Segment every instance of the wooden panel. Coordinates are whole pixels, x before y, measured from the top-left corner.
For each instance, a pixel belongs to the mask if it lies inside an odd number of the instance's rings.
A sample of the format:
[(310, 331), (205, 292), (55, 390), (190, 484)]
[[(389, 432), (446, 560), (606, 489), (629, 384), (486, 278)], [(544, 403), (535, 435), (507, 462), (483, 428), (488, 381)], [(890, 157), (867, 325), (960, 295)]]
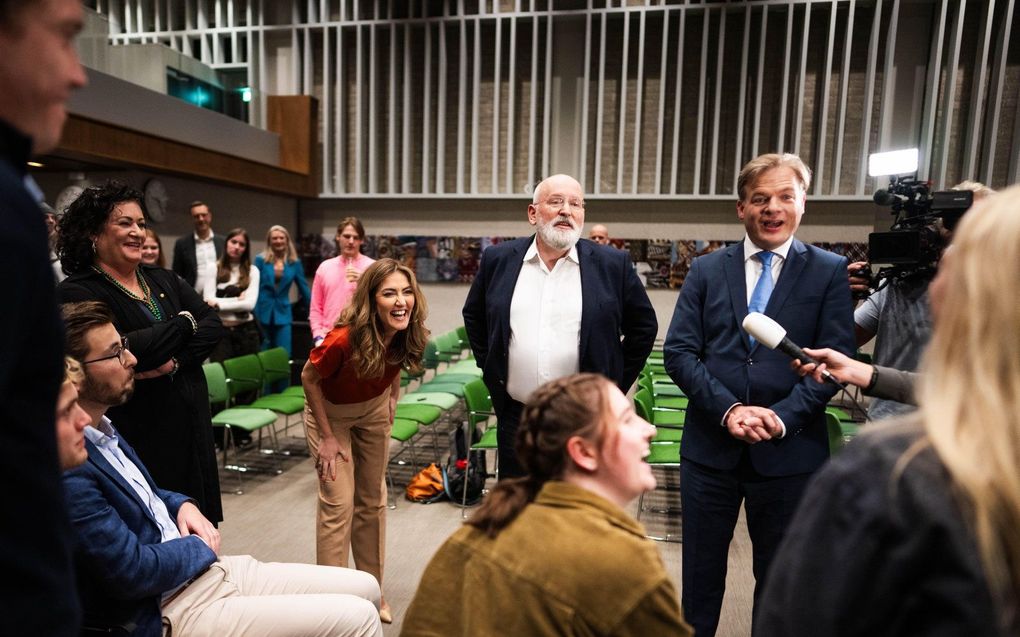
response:
[(278, 134), (280, 138), (280, 168), (307, 175), (314, 172), (315, 161), (314, 142), (316, 133), (318, 108), (316, 98), (307, 95), (285, 96), (270, 95), (268, 99), (268, 122), (267, 129)]
[[(52, 154), (56, 156), (108, 165), (112, 164), (201, 179), (232, 186), (249, 188), (270, 193), (312, 198), (319, 195), (314, 171), (303, 173), (252, 161), (146, 134), (71, 114), (66, 123), (60, 145)], [(281, 137), (281, 151), (284, 144)]]

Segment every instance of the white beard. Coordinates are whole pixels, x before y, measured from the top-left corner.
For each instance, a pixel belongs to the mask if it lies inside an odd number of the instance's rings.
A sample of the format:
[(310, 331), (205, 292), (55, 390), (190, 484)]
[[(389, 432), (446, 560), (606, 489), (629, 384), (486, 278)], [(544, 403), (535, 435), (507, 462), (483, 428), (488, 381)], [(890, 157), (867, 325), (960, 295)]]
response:
[(537, 228), (538, 235), (544, 243), (553, 248), (559, 250), (568, 250), (575, 246), (580, 237), (581, 231), (581, 227), (574, 227), (569, 230), (560, 230), (554, 226), (561, 219), (557, 218), (549, 222), (539, 221)]

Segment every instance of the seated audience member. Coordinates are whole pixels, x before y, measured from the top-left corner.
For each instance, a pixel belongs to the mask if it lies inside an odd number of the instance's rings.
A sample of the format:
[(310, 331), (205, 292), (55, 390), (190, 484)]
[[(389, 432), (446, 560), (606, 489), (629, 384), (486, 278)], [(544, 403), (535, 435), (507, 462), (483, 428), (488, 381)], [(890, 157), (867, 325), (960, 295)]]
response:
[(56, 432), (58, 443), (58, 456), (61, 471), (65, 471), (81, 465), (87, 460), (87, 452), (85, 447), (84, 430), (92, 420), (79, 404), (79, 390), (84, 380), (84, 374), (81, 364), (73, 358), (65, 357), (65, 375), (59, 391), (56, 407)]
[(1015, 415), (1020, 412), (1020, 277), (1020, 187), (1015, 186), (979, 203), (961, 221), (929, 290), (934, 328), (918, 382), (918, 412), (863, 433), (819, 473), (809, 487), (790, 526), (766, 585), (755, 629), (758, 635), (1020, 635), (1020, 490), (1020, 424)]
[(166, 263), (161, 241), (160, 236), (151, 228), (145, 227), (145, 238), (141, 247), (141, 262), (145, 264), (152, 265), (161, 268), (166, 268)]
[(64, 305), (68, 352), (82, 362), (85, 374), (79, 399), (92, 424), (84, 429), (84, 455), (75, 449), (82, 441), (60, 434), (60, 458), (79, 456), (67, 464), (84, 463), (66, 472), (63, 479), (74, 535), (74, 554), (86, 624), (109, 626), (136, 625), (133, 636), (159, 636), (166, 628), (172, 635), (359, 635), (382, 636), (378, 615), (379, 586), (371, 575), (348, 569), (301, 564), (260, 563), (249, 556), (219, 556), (220, 534), (186, 496), (158, 488), (136, 454), (105, 415), (108, 408), (126, 401), (133, 391), (135, 358), (128, 342), (114, 328), (112, 315), (103, 303), (87, 302)]
[(403, 635), (636, 635), (692, 635), (691, 628), (682, 620), (676, 587), (667, 574), (654, 543), (646, 538), (642, 527), (622, 509), (641, 493), (655, 488), (656, 480), (645, 460), (655, 428), (637, 416), (628, 400), (613, 383), (599, 375), (587, 373), (560, 378), (538, 388), (524, 407), (517, 435), (517, 452), (528, 476), (500, 481), (476, 514), (440, 548), (427, 567), (403, 625)]
[(226, 235), (225, 248), (222, 256), (218, 259), (215, 277), (206, 284), (203, 293), (204, 299), (208, 305), (217, 311), (227, 333), (209, 355), (210, 360), (216, 362), (243, 355), (257, 353), (261, 345), (261, 336), (253, 314), (258, 299), (260, 278), (259, 270), (251, 263), (249, 236), (243, 228), (235, 228)]

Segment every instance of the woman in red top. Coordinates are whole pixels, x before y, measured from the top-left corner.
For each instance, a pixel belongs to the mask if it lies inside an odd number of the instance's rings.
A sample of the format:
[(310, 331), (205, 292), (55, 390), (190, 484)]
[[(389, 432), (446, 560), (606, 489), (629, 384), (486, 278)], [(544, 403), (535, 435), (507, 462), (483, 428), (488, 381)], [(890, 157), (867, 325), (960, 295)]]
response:
[[(305, 422), (308, 444), (319, 475), (319, 504), (317, 514), (317, 561), (319, 565), (348, 566), (348, 553), (352, 547), (356, 568), (373, 574), (382, 586), (386, 492), (385, 478), (389, 437), (400, 387), (400, 368), (419, 371), (429, 333), (423, 325), (428, 311), (412, 271), (392, 259), (380, 259), (364, 271), (352, 301), (319, 346), (313, 349), (301, 375), (306, 398)], [(383, 601), (379, 610), (382, 621), (391, 621), (390, 607)]]

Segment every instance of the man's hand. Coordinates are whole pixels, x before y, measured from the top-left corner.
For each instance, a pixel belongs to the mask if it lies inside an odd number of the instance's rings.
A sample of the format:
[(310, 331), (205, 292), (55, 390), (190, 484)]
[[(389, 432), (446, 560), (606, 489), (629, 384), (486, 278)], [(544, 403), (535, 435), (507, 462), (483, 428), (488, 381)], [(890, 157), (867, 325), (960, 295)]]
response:
[(849, 383), (864, 389), (870, 384), (873, 370), (872, 366), (828, 348), (820, 349), (804, 348), (804, 353), (820, 363), (816, 367), (814, 363), (802, 364), (795, 359), (790, 366), (802, 376), (811, 375), (818, 383), (825, 383), (822, 372), (826, 370), (840, 382)]
[(862, 298), (867, 296), (870, 292), (870, 278), (858, 274), (862, 271), (870, 272), (870, 264), (867, 262), (855, 262), (849, 264), (847, 270), (848, 276), (848, 280), (852, 294), (857, 298)]
[(730, 434), (735, 438), (751, 444), (778, 437), (782, 434), (782, 428), (778, 416), (770, 409), (763, 407), (738, 405), (729, 412), (726, 419), (726, 427)]
[(203, 515), (195, 505), (190, 502), (186, 502), (180, 506), (177, 516), (177, 523), (179, 531), (183, 538), (193, 534), (201, 538), (215, 554), (219, 555), (220, 541), (220, 534), (210, 521)]

